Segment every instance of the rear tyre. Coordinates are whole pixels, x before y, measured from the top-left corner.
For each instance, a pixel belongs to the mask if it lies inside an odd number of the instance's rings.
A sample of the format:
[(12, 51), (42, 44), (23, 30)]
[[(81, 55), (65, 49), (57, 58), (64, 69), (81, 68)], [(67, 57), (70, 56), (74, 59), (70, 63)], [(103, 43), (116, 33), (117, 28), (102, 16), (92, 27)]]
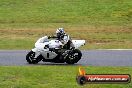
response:
[(76, 63), (81, 59), (82, 55), (81, 51), (78, 49), (74, 49), (76, 50), (70, 51), (70, 52), (66, 59), (66, 63), (68, 64), (72, 64)]
[(26, 55), (26, 59), (29, 64), (36, 64), (40, 61), (42, 60), (39, 58), (34, 58), (35, 56), (35, 52), (31, 51)]

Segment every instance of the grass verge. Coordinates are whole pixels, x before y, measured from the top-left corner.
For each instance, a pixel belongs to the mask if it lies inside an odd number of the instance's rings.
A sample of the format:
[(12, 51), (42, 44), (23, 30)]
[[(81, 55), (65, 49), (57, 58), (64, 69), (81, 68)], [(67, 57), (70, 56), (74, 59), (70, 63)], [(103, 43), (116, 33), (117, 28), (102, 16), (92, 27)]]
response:
[(108, 26), (112, 25), (125, 26), (132, 26), (131, 21), (132, 23), (132, 1), (130, 0), (105, 0), (71, 0), (31, 0), (33, 1), (27, 0), (18, 0), (20, 1), (12, 0), (0, 0), (0, 28), (21, 28), (25, 27), (32, 28), (40, 28), (50, 26), (54, 27), (59, 24), (65, 25), (89, 25), (98, 26), (103, 25)]
[[(69, 27), (65, 28), (66, 33), (70, 35), (72, 39), (85, 39), (87, 44), (80, 49), (109, 49), (113, 48), (118, 49), (122, 48), (124, 49), (128, 49), (132, 48), (132, 39), (131, 41), (132, 35), (132, 30), (128, 27), (99, 27), (101, 28), (93, 27), (85, 27), (81, 26), (83, 27)], [(48, 36), (51, 35), (55, 34), (56, 29), (54, 28), (45, 28), (43, 29), (0, 29), (0, 49), (30, 49), (34, 47), (34, 43), (35, 43), (37, 39), (43, 36), (48, 35)]]
[(78, 0), (26, 0), (0, 0), (0, 49), (30, 49), (35, 46), (34, 45), (35, 41), (41, 36), (45, 35), (46, 34), (48, 35), (54, 32), (56, 28), (60, 27), (64, 27), (69, 34), (74, 38), (79, 39), (84, 39), (88, 42), (87, 43), (82, 49), (95, 49), (124, 48), (132, 48), (132, 29), (132, 0)]
[[(1, 66), (0, 69), (0, 88), (70, 88), (68, 87), (73, 88), (107, 88), (130, 88), (132, 87), (132, 83), (126, 84), (90, 84), (82, 86), (78, 85), (76, 82), (76, 76), (78, 72), (78, 66), (48, 66), (44, 65), (46, 66), (18, 66), (20, 67), (12, 66)], [(90, 66), (86, 66), (88, 67), (84, 67), (87, 73), (90, 74), (128, 74), (132, 75), (132, 71), (131, 73), (132, 67), (102, 67)]]

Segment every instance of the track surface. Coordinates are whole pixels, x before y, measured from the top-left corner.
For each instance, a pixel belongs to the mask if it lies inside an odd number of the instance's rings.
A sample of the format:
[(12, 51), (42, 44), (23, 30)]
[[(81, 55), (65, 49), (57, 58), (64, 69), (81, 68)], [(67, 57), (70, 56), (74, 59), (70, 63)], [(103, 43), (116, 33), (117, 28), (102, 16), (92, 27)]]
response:
[[(90, 50), (86, 51), (82, 51), (83, 55), (82, 59), (76, 64), (74, 65), (81, 65), (96, 66), (132, 66), (132, 50)], [(0, 65), (4, 65), (3, 66), (7, 65), (11, 66), (18, 65), (16, 66), (30, 65), (26, 62), (25, 58), (26, 54), (30, 51), (28, 50), (0, 50)], [(40, 65), (67, 65), (65, 64), (49, 63), (41, 62), (37, 64)]]

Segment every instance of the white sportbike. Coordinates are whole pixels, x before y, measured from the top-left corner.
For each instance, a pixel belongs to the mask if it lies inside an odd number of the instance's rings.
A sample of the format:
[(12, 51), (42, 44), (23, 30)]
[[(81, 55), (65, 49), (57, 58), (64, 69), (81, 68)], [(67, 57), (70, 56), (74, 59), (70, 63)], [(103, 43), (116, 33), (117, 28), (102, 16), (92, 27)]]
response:
[[(68, 64), (72, 64), (76, 63), (81, 59), (82, 55), (81, 51), (78, 48), (83, 45), (85, 45), (85, 40), (70, 40), (69, 37), (65, 38), (65, 39), (67, 42), (68, 43), (64, 45), (63, 43), (56, 39), (51, 40), (47, 38), (49, 37), (45, 36), (37, 40), (37, 42), (35, 44), (35, 48), (34, 48), (26, 55), (26, 59), (29, 64), (36, 64), (41, 61), (46, 62), (60, 63), (64, 63), (66, 62)], [(70, 47), (69, 47), (70, 43), (71, 41), (74, 46), (74, 48)], [(68, 46), (69, 48), (67, 48)]]

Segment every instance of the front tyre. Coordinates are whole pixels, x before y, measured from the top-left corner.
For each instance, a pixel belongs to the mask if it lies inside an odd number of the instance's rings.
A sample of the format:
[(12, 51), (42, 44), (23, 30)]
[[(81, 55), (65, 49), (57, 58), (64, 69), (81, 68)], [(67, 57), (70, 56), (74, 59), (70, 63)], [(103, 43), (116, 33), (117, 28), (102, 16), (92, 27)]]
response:
[(81, 51), (78, 49), (77, 49), (70, 51), (70, 52), (67, 57), (66, 60), (67, 65), (68, 64), (72, 64), (76, 63), (81, 59), (82, 55)]
[(39, 58), (34, 58), (35, 56), (35, 52), (31, 51), (26, 55), (26, 59), (29, 64), (37, 64), (40, 60), (37, 59)]

